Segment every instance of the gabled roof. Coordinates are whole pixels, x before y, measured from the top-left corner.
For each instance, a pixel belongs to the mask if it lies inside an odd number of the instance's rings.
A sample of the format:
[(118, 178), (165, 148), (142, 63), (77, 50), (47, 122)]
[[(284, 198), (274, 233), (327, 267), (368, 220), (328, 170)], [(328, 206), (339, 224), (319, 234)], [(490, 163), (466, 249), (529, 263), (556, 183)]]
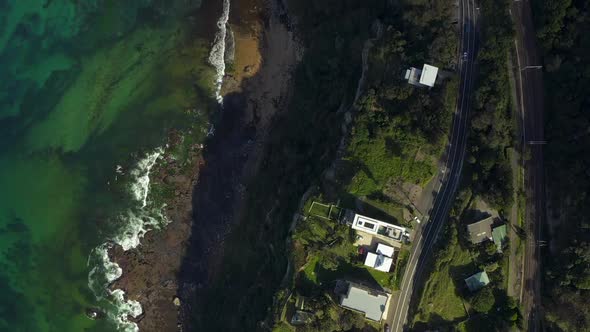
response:
[(385, 272), (389, 272), (391, 268), (393, 260), (389, 257), (385, 256), (381, 254), (377, 254), (370, 252), (368, 252), (364, 264), (377, 270)]
[(502, 248), (505, 243), (507, 239), (507, 228), (505, 224), (500, 226), (493, 228), (492, 233), (492, 238), (498, 249), (498, 251), (502, 251)]
[(476, 244), (484, 241), (488, 239), (492, 239), (491, 230), (491, 226), (493, 222), (493, 217), (489, 217), (475, 223), (469, 224), (467, 227), (470, 237), (471, 242)]
[(465, 279), (466, 284), (470, 291), (475, 291), (483, 287), (488, 284), (489, 284), (490, 281), (488, 276), (486, 272), (485, 271), (481, 271)]

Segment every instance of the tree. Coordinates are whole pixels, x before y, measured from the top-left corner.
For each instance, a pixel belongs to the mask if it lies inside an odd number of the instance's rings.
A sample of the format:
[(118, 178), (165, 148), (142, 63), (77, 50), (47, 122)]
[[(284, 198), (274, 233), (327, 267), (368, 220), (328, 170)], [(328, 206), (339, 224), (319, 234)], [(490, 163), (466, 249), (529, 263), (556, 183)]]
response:
[(497, 252), (497, 247), (494, 242), (488, 241), (485, 244), (485, 251), (488, 256), (493, 257)]
[(494, 307), (495, 299), (491, 287), (485, 287), (479, 291), (475, 294), (471, 300), (471, 304), (473, 309), (478, 312), (483, 313), (487, 313)]

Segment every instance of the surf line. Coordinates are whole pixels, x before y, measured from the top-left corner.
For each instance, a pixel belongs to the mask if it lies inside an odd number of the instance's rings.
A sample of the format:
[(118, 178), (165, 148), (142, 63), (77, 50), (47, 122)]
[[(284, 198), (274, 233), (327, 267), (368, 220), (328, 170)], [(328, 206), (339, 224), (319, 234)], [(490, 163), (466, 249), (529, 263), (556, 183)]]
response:
[[(118, 244), (125, 251), (135, 248), (140, 245), (140, 241), (148, 231), (161, 228), (171, 222), (163, 213), (163, 206), (156, 206), (148, 199), (150, 187), (150, 172), (164, 152), (164, 148), (158, 148), (141, 158), (130, 172), (132, 180), (128, 189), (132, 198), (134, 199), (135, 205), (130, 207), (123, 214), (118, 216), (117, 220), (121, 226), (111, 239), (92, 250), (87, 263), (91, 269), (88, 276), (88, 285), (99, 301), (106, 300), (112, 307), (107, 308), (106, 313), (107, 317), (115, 323), (119, 331), (128, 332), (135, 332), (139, 331), (137, 324), (129, 320), (129, 316), (135, 318), (143, 313), (141, 305), (138, 301), (124, 299), (125, 292), (121, 289), (110, 290), (109, 286), (122, 276), (122, 270), (117, 263), (111, 261), (108, 254), (109, 250)], [(121, 171), (120, 166), (117, 166), (117, 172)]]
[(212, 47), (208, 59), (210, 64), (214, 66), (216, 70), (215, 91), (215, 96), (219, 104), (223, 104), (223, 98), (221, 95), (221, 89), (226, 68), (225, 63), (225, 54), (227, 31), (227, 26), (229, 18), (230, 4), (230, 0), (223, 0), (223, 5), (222, 14), (217, 23), (218, 30), (215, 35)]

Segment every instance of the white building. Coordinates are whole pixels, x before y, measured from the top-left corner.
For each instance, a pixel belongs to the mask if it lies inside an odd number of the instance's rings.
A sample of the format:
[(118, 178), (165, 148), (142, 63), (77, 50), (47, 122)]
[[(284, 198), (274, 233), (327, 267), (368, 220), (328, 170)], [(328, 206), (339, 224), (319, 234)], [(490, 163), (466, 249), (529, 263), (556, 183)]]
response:
[(378, 234), (400, 242), (402, 241), (403, 237), (408, 235), (406, 228), (400, 226), (394, 225), (375, 219), (364, 216), (363, 215), (355, 214), (352, 224), (352, 228), (356, 230), (364, 232), (369, 234), (374, 235)]
[(384, 272), (390, 272), (393, 261), (394, 248), (383, 244), (378, 244), (376, 251), (376, 253), (368, 252), (364, 264), (377, 270)]
[(435, 84), (438, 72), (438, 68), (424, 63), (422, 70), (412, 67), (406, 70), (405, 79), (408, 80), (408, 83), (417, 86), (424, 86), (433, 87)]

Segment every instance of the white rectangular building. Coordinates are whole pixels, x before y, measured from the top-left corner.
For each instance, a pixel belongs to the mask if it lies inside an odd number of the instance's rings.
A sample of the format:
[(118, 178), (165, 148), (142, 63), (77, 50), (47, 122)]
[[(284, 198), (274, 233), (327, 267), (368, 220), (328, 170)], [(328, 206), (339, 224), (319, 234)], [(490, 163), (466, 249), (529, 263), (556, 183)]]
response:
[(424, 64), (420, 78), (420, 79), (419, 83), (426, 86), (433, 87), (437, 78), (438, 68), (427, 64)]
[(402, 237), (407, 234), (406, 228), (399, 226), (394, 225), (375, 219), (367, 217), (362, 215), (356, 214), (354, 217), (352, 224), (352, 228), (356, 230), (361, 231), (373, 235), (379, 234), (400, 242), (402, 241)]

